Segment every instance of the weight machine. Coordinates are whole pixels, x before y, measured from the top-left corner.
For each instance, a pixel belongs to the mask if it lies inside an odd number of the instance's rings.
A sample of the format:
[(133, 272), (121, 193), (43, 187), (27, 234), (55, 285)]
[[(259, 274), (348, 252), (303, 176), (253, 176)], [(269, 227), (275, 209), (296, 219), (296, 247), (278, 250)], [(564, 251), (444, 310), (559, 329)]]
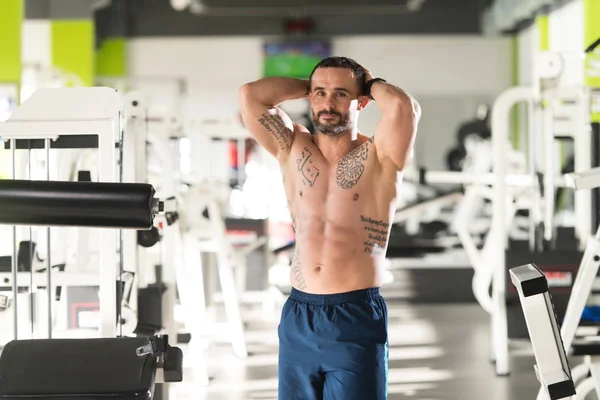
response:
[[(518, 209), (529, 209), (529, 247), (532, 251), (551, 242), (554, 234), (555, 190), (560, 187), (567, 187), (564, 177), (559, 174), (555, 154), (555, 139), (567, 137), (573, 139), (575, 151), (575, 171), (583, 171), (592, 168), (589, 108), (592, 93), (583, 86), (572, 87), (561, 84), (559, 77), (566, 66), (576, 62), (577, 57), (561, 54), (543, 53), (535, 60), (539, 81), (531, 87), (513, 87), (502, 93), (493, 104), (491, 118), (491, 141), (493, 152), (490, 166), (481, 165), (476, 172), (468, 173), (445, 171), (421, 171), (420, 181), (427, 184), (465, 184), (465, 195), (454, 225), (474, 269), (473, 290), (476, 298), (485, 310), (491, 313), (492, 355), (497, 375), (505, 375), (509, 373), (506, 277), (506, 252), (511, 224)], [(527, 167), (506, 156), (511, 154), (509, 135), (509, 114), (514, 105), (525, 102), (529, 118), (527, 150)], [(492, 222), (482, 250), (478, 250), (469, 234), (467, 221), (473, 204), (481, 198), (491, 199), (492, 211)], [(591, 235), (591, 197), (580, 191), (575, 191), (575, 234), (580, 248), (584, 247)]]
[(534, 367), (537, 378), (543, 387), (537, 399), (542, 400), (547, 398), (554, 400), (570, 398), (576, 394), (574, 380), (570, 369), (562, 340), (548, 287), (548, 282), (542, 271), (533, 264), (529, 264), (509, 269), (512, 284), (517, 288), (522, 308), (530, 335), (535, 357), (537, 363)]
[[(594, 236), (588, 239), (583, 257), (576, 276), (560, 331), (551, 336), (566, 349), (571, 355), (584, 355), (584, 362), (576, 367), (568, 374), (573, 383), (576, 384), (577, 400), (584, 399), (588, 393), (594, 390), (600, 394), (600, 361), (598, 357), (600, 353), (600, 342), (597, 328), (592, 328), (592, 333), (588, 334), (579, 329), (580, 320), (591, 292), (600, 267), (600, 224)], [(552, 344), (548, 344), (545, 338), (550, 337), (547, 326), (539, 321), (540, 316), (534, 316), (534, 310), (529, 308), (527, 300), (521, 298), (523, 310), (528, 320), (528, 328), (532, 344), (541, 353), (546, 352)], [(600, 167), (577, 173), (565, 174), (566, 185), (578, 191), (585, 191), (600, 187)], [(541, 380), (542, 387), (538, 395), (538, 400), (544, 400), (549, 393)], [(561, 397), (554, 397), (550, 394), (552, 400)], [(513, 274), (516, 269), (511, 269), (511, 274)], [(584, 378), (589, 374), (589, 378)]]
[[(30, 399), (42, 397), (84, 397), (92, 399), (116, 396), (131, 398), (153, 398), (155, 381), (182, 381), (182, 352), (168, 344), (168, 336), (145, 338), (115, 338), (118, 324), (116, 243), (118, 230), (151, 229), (155, 215), (163, 211), (164, 204), (154, 197), (155, 190), (150, 184), (117, 183), (114, 146), (120, 126), (121, 97), (113, 89), (99, 88), (42, 89), (36, 92), (11, 115), (7, 122), (0, 124), (0, 133), (4, 140), (9, 140), (13, 161), (13, 179), (0, 181), (0, 223), (13, 225), (13, 251), (11, 271), (12, 297), (4, 299), (3, 303), (12, 303), (14, 320), (13, 329), (14, 339), (5, 346), (0, 356), (3, 378), (0, 384), (0, 397)], [(53, 339), (52, 296), (54, 287), (67, 284), (61, 280), (65, 273), (53, 274), (50, 253), (50, 226), (75, 226), (100, 228), (100, 271), (95, 281), (99, 289), (101, 319), (97, 339)], [(99, 153), (99, 182), (50, 181), (50, 151), (52, 143), (65, 136), (97, 136)], [(17, 225), (46, 226), (48, 247), (46, 281), (31, 270), (28, 282), (19, 275), (17, 263)], [(47, 339), (35, 338), (34, 332), (27, 340), (19, 330), (18, 305), (22, 289), (26, 289), (25, 297), (42, 286), (47, 291)], [(46, 181), (18, 180), (15, 154), (21, 140), (36, 140), (42, 138), (46, 152)], [(30, 377), (35, 373), (49, 378), (40, 380), (22, 379), (23, 374)], [(73, 366), (80, 370), (73, 376)], [(157, 373), (161, 367), (164, 377)]]
[[(5, 141), (10, 140), (10, 148), (13, 159), (13, 179), (17, 179), (16, 150), (20, 144), (32, 144), (23, 140), (42, 139), (48, 160), (52, 143), (59, 138), (79, 138), (85, 135), (97, 137), (99, 163), (98, 180), (106, 182), (116, 182), (116, 163), (114, 147), (119, 132), (120, 100), (118, 93), (107, 88), (96, 88), (94, 93), (81, 88), (73, 88), (66, 92), (55, 89), (40, 89), (27, 101), (15, 110), (7, 121), (0, 125), (0, 134)], [(117, 279), (116, 268), (102, 268), (98, 277), (90, 275), (77, 277), (79, 282), (84, 281), (88, 284), (94, 282), (103, 288), (99, 293), (100, 305), (100, 324), (99, 335), (103, 337), (113, 337), (116, 333), (115, 321), (117, 320), (116, 287), (115, 283)], [(117, 238), (117, 232), (113, 230), (101, 230), (100, 235), (100, 265), (118, 265), (114, 248)], [(16, 294), (16, 287), (26, 286), (30, 274), (17, 272), (17, 251), (15, 238), (12, 259), (12, 275), (3, 277), (5, 282), (13, 286)], [(51, 258), (47, 257), (46, 276), (50, 279), (52, 270)], [(75, 277), (71, 276), (71, 282), (61, 282), (61, 275), (56, 274), (56, 282), (61, 285), (74, 284)], [(15, 338), (19, 338), (17, 320), (15, 315), (13, 330)], [(12, 307), (18, 309), (18, 296), (12, 299)], [(47, 329), (50, 337), (52, 326), (49, 319)], [(48, 291), (48, 304), (52, 304), (51, 291)], [(41, 274), (32, 274), (34, 280), (41, 279)], [(50, 242), (50, 232), (48, 227), (46, 239)], [(15, 226), (12, 234), (16, 238), (17, 231)], [(48, 179), (50, 174), (48, 167), (47, 174)]]

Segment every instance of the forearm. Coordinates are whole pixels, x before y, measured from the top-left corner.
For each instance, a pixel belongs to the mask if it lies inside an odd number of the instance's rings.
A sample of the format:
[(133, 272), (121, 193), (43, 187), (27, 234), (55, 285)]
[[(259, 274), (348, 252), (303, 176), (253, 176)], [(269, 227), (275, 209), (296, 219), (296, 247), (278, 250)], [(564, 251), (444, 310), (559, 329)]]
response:
[(292, 78), (280, 77), (268, 77), (243, 85), (246, 92), (256, 101), (268, 106), (276, 106), (284, 101), (302, 98), (304, 98), (308, 95), (309, 85), (308, 80), (304, 80)]

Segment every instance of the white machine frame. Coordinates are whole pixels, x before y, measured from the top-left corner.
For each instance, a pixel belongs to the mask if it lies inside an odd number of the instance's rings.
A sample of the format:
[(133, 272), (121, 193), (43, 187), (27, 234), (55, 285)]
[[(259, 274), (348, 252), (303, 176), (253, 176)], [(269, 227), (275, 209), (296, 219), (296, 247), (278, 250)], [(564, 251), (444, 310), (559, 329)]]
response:
[(554, 309), (548, 289), (548, 282), (543, 273), (534, 264), (529, 264), (510, 269), (510, 276), (513, 284), (516, 288), (518, 293), (531, 340), (536, 361), (535, 370), (538, 379), (542, 386), (542, 397), (538, 396), (539, 400), (548, 399), (552, 400), (567, 399), (576, 394), (574, 382), (562, 341)]
[[(495, 101), (491, 114), (493, 156), (492, 163), (492, 172), (476, 172), (470, 173), (439, 171), (426, 172), (425, 181), (432, 184), (441, 183), (480, 185), (491, 185), (492, 213), (491, 225), (483, 252), (470, 251), (471, 260), (482, 259), (473, 265), (475, 269), (474, 292), (484, 308), (491, 314), (492, 350), (491, 358), (495, 365), (497, 375), (506, 375), (510, 372), (508, 352), (508, 335), (506, 309), (506, 284), (505, 249), (507, 245), (508, 231), (506, 220), (511, 219), (509, 213), (512, 208), (508, 186), (528, 187), (537, 183), (535, 177), (528, 174), (508, 174), (506, 156), (509, 145), (509, 114), (513, 105), (522, 102), (534, 103), (536, 94), (531, 87), (513, 87), (502, 93)], [(490, 282), (492, 286), (491, 299), (478, 295), (483, 291), (488, 292)]]
[[(11, 151), (13, 158), (13, 179), (18, 179), (15, 162), (16, 140), (23, 139), (45, 139), (48, 153), (51, 141), (65, 135), (98, 135), (99, 171), (99, 182), (116, 182), (116, 173), (115, 144), (120, 128), (121, 97), (117, 91), (104, 87), (91, 88), (44, 88), (37, 91), (12, 113), (8, 120), (0, 125), (0, 136), (6, 141), (11, 141)], [(58, 276), (51, 280), (52, 268), (47, 268), (47, 282), (42, 283), (49, 288), (49, 297), (57, 284), (92, 283), (99, 286), (100, 324), (98, 333), (100, 337), (114, 337), (116, 333), (117, 306), (116, 299), (117, 261), (115, 249), (118, 230), (112, 229), (102, 229), (100, 233), (100, 271), (93, 279), (91, 274), (82, 274), (70, 275), (63, 280)], [(12, 273), (9, 280), (15, 290), (19, 286), (29, 286), (29, 282), (21, 282), (21, 274), (17, 273), (16, 258), (16, 228), (13, 228), (13, 262)], [(14, 297), (12, 306), (15, 310), (14, 321), (14, 338), (19, 339), (17, 308), (18, 299)], [(41, 279), (40, 274), (32, 273), (36, 282)], [(51, 337), (52, 326), (49, 321), (48, 336)]]
[[(598, 226), (595, 235), (589, 238), (573, 285), (560, 331), (564, 347), (569, 351), (577, 334), (581, 317), (591, 292), (600, 267), (600, 226)], [(577, 399), (584, 399), (587, 394), (593, 390), (600, 394), (600, 356), (585, 356), (583, 363), (574, 367), (572, 371), (573, 379), (577, 383)], [(589, 189), (594, 189), (600, 187), (600, 167), (577, 173), (565, 174), (565, 180), (569, 186), (584, 193)], [(538, 396), (538, 400), (543, 400), (543, 395), (541, 390)], [(590, 377), (581, 381), (589, 373)]]
[[(543, 204), (539, 203), (540, 198), (536, 170), (545, 171), (543, 184), (547, 193), (554, 193), (554, 188), (567, 186), (562, 176), (558, 175), (554, 149), (556, 136), (571, 136), (575, 141), (575, 171), (582, 171), (591, 168), (591, 138), (589, 134), (589, 107), (584, 106), (590, 102), (589, 90), (582, 86), (572, 87), (561, 87), (555, 83), (542, 89), (540, 82), (552, 82), (561, 72), (560, 67), (567, 61), (564, 55), (553, 53), (541, 53), (536, 60), (539, 82), (531, 87), (520, 86), (509, 88), (498, 96), (493, 105), (491, 115), (492, 146), (493, 150), (492, 172), (475, 172), (469, 173), (442, 171), (429, 171), (425, 173), (425, 182), (433, 184), (491, 185), (492, 213), (492, 222), (484, 250), (479, 251), (471, 246), (469, 240), (464, 240), (465, 232), (458, 230), (471, 260), (476, 272), (473, 287), (477, 299), (491, 315), (492, 355), (497, 375), (506, 375), (510, 372), (508, 344), (508, 333), (506, 307), (506, 266), (505, 253), (508, 243), (510, 225), (506, 222), (511, 220), (515, 210), (510, 189), (516, 187), (531, 188), (531, 198), (529, 204), (531, 213), (530, 228), (532, 235), (534, 223), (544, 222), (544, 240), (551, 240), (555, 208), (553, 195), (543, 197)], [(507, 156), (510, 144), (510, 113), (514, 105), (525, 102), (529, 115), (529, 173), (516, 174), (509, 171)], [(575, 196), (576, 235), (582, 248), (593, 233), (590, 219), (591, 197), (578, 191)], [(558, 114), (571, 116), (567, 122), (553, 117)], [(491, 283), (492, 289), (491, 300), (487, 294)], [(583, 177), (579, 181), (581, 185), (585, 185)], [(567, 97), (570, 101), (562, 102)]]

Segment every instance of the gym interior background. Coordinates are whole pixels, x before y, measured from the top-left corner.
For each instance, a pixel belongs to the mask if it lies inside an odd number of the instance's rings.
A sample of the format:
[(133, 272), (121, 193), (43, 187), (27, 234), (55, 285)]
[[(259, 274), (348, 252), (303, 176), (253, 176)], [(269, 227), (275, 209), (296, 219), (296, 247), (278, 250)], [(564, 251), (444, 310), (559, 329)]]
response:
[[(244, 0), (3, 0), (0, 4), (0, 122), (4, 145), (0, 152), (0, 179), (102, 182), (108, 167), (121, 182), (150, 182), (169, 211), (156, 216), (152, 230), (105, 238), (104, 230), (77, 225), (46, 228), (21, 222), (0, 211), (0, 346), (19, 338), (94, 338), (107, 325), (98, 276), (106, 259), (118, 265), (117, 299), (119, 320), (114, 334), (139, 336), (166, 333), (184, 352), (182, 382), (158, 384), (154, 399), (277, 399), (277, 326), (282, 304), (289, 293), (289, 269), (295, 238), (276, 161), (251, 140), (239, 117), (238, 90), (245, 83), (270, 75), (305, 77), (319, 59), (331, 55), (349, 56), (417, 98), (423, 110), (412, 164), (406, 173), (388, 250), (384, 292), (390, 311), (389, 399), (531, 399), (565, 381), (592, 400), (600, 388), (600, 377), (594, 377), (594, 349), (577, 347), (578, 342), (593, 343), (599, 318), (595, 293), (599, 186), (563, 185), (600, 166), (599, 116), (600, 56), (593, 46), (600, 37), (600, 3), (596, 0), (371, 0)], [(45, 121), (93, 119), (117, 106), (119, 123), (114, 166), (99, 156), (99, 142), (62, 137), (46, 141)], [(529, 311), (512, 268), (535, 263), (552, 295), (547, 321), (538, 321)], [(504, 215), (510, 222), (502, 236), (493, 235), (498, 202), (484, 189), (496, 191), (501, 160), (503, 173), (517, 174), (521, 185), (507, 183), (503, 190), (516, 206)], [(282, 106), (295, 121), (312, 126), (307, 102), (294, 100)], [(360, 114), (359, 130), (371, 135), (380, 116), (377, 107), (369, 107)], [(42, 89), (109, 87), (119, 92), (81, 91), (74, 96)], [(570, 311), (572, 336), (560, 340), (551, 324), (553, 319), (565, 328)], [(31, 123), (30, 136), (14, 136), (11, 123)], [(560, 373), (560, 378), (549, 383), (539, 371)], [(510, 101), (515, 86), (528, 95)], [(548, 355), (567, 353), (568, 365)], [(146, 139), (129, 142), (128, 131)], [(586, 281), (575, 282), (585, 266)]]

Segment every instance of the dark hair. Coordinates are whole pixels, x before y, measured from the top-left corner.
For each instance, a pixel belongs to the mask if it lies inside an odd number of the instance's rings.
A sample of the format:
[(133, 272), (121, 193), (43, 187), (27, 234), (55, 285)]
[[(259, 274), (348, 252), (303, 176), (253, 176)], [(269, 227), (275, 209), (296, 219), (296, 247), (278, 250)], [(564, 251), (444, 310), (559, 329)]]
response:
[(333, 57), (329, 57), (322, 60), (316, 65), (310, 75), (309, 80), (309, 84), (312, 89), (312, 77), (315, 71), (320, 68), (343, 68), (350, 69), (353, 73), (356, 79), (357, 84), (359, 89), (359, 95), (363, 95), (365, 92), (365, 69), (353, 59), (345, 57), (340, 57), (337, 56)]

